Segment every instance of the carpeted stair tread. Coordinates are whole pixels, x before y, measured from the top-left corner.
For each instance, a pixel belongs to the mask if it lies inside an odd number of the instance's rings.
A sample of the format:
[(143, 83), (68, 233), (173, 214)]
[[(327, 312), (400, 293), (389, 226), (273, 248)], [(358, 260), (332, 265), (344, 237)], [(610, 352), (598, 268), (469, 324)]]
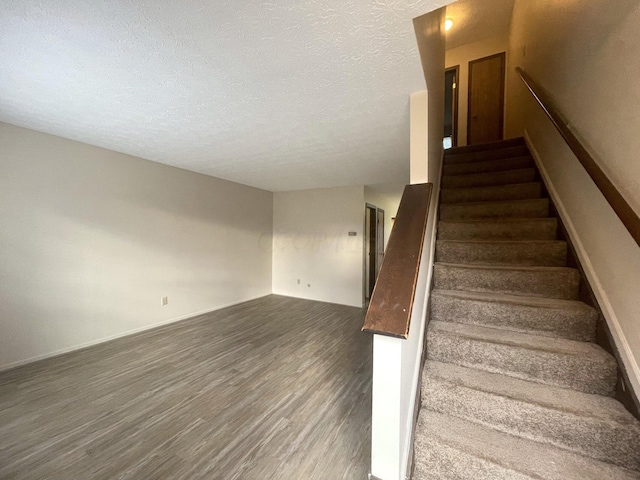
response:
[(490, 480), (559, 479), (602, 480), (640, 479), (640, 423), (613, 397), (620, 369), (614, 357), (595, 343), (599, 312), (578, 300), (582, 280), (578, 269), (567, 267), (567, 243), (558, 239), (558, 219), (551, 216), (551, 204), (523, 138), (453, 149), (445, 152), (441, 189), (429, 322), (426, 334), (426, 362), (422, 373), (421, 406), (415, 437), (415, 480)]
[(576, 269), (564, 267), (510, 266), (479, 265), (444, 263), (434, 263), (434, 288), (446, 290), (459, 290), (502, 293), (518, 295), (535, 296), (573, 300), (578, 298), (580, 279), (579, 273)]
[(423, 409), (419, 415), (416, 431), (415, 444), (415, 467), (414, 480), (603, 480), (640, 480), (640, 473), (595, 460), (552, 446), (507, 434), (469, 421)]
[(521, 332), (580, 341), (595, 341), (597, 314), (596, 310), (581, 301), (556, 299), (542, 297), (522, 296), (488, 292), (473, 292), (457, 290), (444, 290), (434, 289), (431, 294), (431, 320), (446, 321), (507, 329)]
[(536, 180), (536, 170), (533, 168), (522, 169), (485, 173), (465, 175), (447, 176), (443, 176), (441, 183), (442, 188), (465, 188), (485, 186), (525, 183), (529, 183)]
[(533, 163), (533, 158), (528, 155), (519, 157), (494, 159), (470, 162), (445, 165), (443, 167), (443, 175), (447, 176), (452, 175), (462, 175), (476, 173), (494, 172), (508, 170), (516, 170), (530, 167)]
[(537, 199), (514, 200), (493, 202), (476, 202), (452, 204), (442, 204), (440, 207), (440, 219), (444, 221), (448, 220), (465, 219), (500, 218), (534, 218), (547, 217), (549, 213), (549, 198), (539, 198)]
[(602, 395), (612, 395), (617, 378), (617, 365), (615, 359), (600, 347), (592, 343), (575, 341), (510, 331), (504, 329), (431, 320), (429, 325), (427, 339), (427, 355), (429, 359), (471, 367), (541, 383)]
[(422, 404), (425, 408), (479, 423), (509, 433), (570, 450), (592, 458), (632, 469), (640, 469), (640, 451), (636, 448), (640, 443), (640, 423), (618, 402), (612, 398), (531, 382), (498, 374), (436, 361), (428, 361), (423, 372)]
[(497, 240), (501, 239), (542, 240), (554, 240), (557, 235), (557, 218), (509, 218), (507, 219), (461, 220), (439, 221), (437, 233), (437, 238), (445, 240)]
[(526, 143), (524, 137), (515, 137), (509, 139), (470, 145), (460, 146), (456, 146), (445, 150), (445, 157), (466, 153), (471, 153), (492, 150), (501, 150), (506, 148), (526, 146)]
[(436, 262), (444, 262), (470, 264), (517, 265), (562, 266), (567, 265), (567, 244), (563, 241), (547, 241), (529, 240), (525, 241), (467, 240), (463, 241), (455, 240), (436, 240)]
[(466, 152), (458, 153), (446, 151), (445, 158), (444, 164), (447, 165), (462, 163), (466, 163), (489, 160), (495, 159), (512, 158), (528, 155), (529, 151), (526, 145), (520, 145), (518, 146), (507, 146), (503, 148), (486, 148), (482, 150), (474, 152)]
[(538, 198), (542, 198), (542, 183), (538, 182), (525, 183), (505, 185), (467, 188), (457, 188), (441, 189), (440, 198), (441, 203), (459, 203), (480, 202), (495, 201), (520, 200)]

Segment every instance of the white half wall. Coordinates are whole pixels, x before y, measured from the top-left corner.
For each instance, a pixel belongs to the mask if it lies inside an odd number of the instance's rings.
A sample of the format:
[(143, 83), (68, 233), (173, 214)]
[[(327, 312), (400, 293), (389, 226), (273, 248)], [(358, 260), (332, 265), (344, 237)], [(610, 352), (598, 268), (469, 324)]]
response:
[(640, 101), (640, 64), (637, 60), (640, 49), (640, 36), (637, 31), (640, 20), (640, 6), (637, 0), (588, 0), (536, 2), (515, 0), (510, 41), (510, 57), (507, 120), (512, 134), (525, 133), (570, 235), (589, 281), (598, 299), (636, 393), (640, 395), (640, 305), (638, 301), (638, 287), (640, 283), (640, 250), (577, 160), (540, 110), (513, 71), (516, 66), (522, 67), (550, 94), (574, 131), (636, 212), (640, 215), (640, 117), (637, 112)]
[(410, 178), (412, 184), (429, 182), (434, 183), (428, 223), (426, 228), (407, 340), (375, 334), (373, 345), (372, 415), (372, 444), (371, 475), (384, 480), (403, 480), (409, 478), (412, 463), (414, 422), (419, 400), (418, 391), (431, 285), (435, 244), (436, 216), (443, 148), (442, 144), (444, 109), (444, 68), (445, 58), (444, 35), (444, 8), (413, 20), (428, 90), (411, 95)]
[[(22, 128), (0, 123), (0, 332), (0, 368), (6, 368), (110, 339), (271, 293), (272, 255), (272, 193)], [(161, 306), (160, 297), (168, 296), (168, 305)]]
[[(361, 307), (363, 302), (363, 238), (365, 211), (364, 186), (281, 192), (274, 193), (273, 228), (273, 293), (295, 297)], [(356, 236), (350, 236), (348, 232), (355, 232)]]
[(485, 39), (458, 47), (446, 51), (445, 64), (447, 69), (452, 67), (459, 66), (459, 76), (457, 85), (458, 93), (458, 129), (457, 133), (458, 147), (467, 145), (468, 104), (469, 72), (469, 62), (482, 58), (508, 51), (509, 40), (508, 36), (501, 36)]

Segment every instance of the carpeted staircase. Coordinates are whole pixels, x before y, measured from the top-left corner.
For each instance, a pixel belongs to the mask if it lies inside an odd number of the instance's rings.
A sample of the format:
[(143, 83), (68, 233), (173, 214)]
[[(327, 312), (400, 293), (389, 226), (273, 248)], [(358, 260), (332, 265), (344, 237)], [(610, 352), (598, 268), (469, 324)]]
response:
[(589, 480), (640, 479), (640, 423), (613, 397), (618, 368), (613, 357), (595, 343), (597, 311), (577, 299), (581, 280), (578, 270), (567, 267), (567, 242), (557, 240), (557, 219), (550, 216), (550, 207), (534, 163), (521, 138), (446, 155), (443, 174), (430, 323), (427, 335), (427, 359), (422, 378), (421, 405), (415, 440), (415, 480), (432, 479), (482, 480), (487, 479), (572, 479)]

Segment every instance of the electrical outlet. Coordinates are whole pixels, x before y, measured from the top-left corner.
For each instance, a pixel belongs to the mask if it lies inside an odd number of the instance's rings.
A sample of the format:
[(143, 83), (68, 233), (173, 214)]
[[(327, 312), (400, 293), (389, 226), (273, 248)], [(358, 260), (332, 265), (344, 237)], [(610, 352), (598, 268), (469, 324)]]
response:
[(297, 284), (300, 285), (301, 284), (301, 280), (299, 279), (297, 279)]
[(168, 304), (168, 298), (167, 296), (163, 296), (162, 298), (161, 296), (161, 306), (164, 306)]

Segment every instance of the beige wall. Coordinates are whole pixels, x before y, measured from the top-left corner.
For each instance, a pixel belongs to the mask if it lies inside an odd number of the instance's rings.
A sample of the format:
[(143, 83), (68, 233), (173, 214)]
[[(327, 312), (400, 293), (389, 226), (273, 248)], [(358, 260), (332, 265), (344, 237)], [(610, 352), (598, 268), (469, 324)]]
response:
[(520, 130), (518, 94), (524, 90), (513, 72), (514, 66), (522, 66), (553, 96), (563, 114), (567, 116), (573, 128), (602, 162), (602, 166), (636, 210), (640, 212), (640, 160), (636, 153), (640, 151), (640, 116), (637, 109), (640, 104), (640, 37), (637, 30), (640, 23), (640, 5), (637, 0), (574, 0), (570, 2), (555, 0), (542, 3), (515, 1), (511, 48), (510, 86), (514, 93), (508, 111), (515, 134)]
[[(355, 306), (363, 306), (363, 233), (365, 213), (364, 186), (281, 192), (274, 193), (273, 241), (273, 292), (277, 294)], [(356, 232), (356, 236), (349, 236), (349, 232)]]
[(459, 98), (458, 111), (458, 145), (463, 146), (467, 144), (467, 126), (468, 104), (468, 89), (469, 71), (468, 66), (469, 62), (478, 59), (503, 52), (507, 52), (509, 39), (506, 37), (495, 37), (464, 45), (460, 47), (452, 49), (446, 51), (446, 55), (445, 64), (447, 69), (459, 65), (458, 94)]
[[(0, 332), (0, 368), (58, 353), (271, 293), (272, 253), (272, 193), (21, 128), (0, 123)], [(160, 306), (160, 296), (168, 296), (168, 305)]]
[(640, 306), (637, 298), (640, 281), (640, 248), (631, 238), (570, 151), (512, 72), (516, 66), (521, 66), (550, 93), (573, 129), (635, 210), (640, 213), (640, 117), (637, 110), (640, 103), (640, 36), (637, 31), (640, 24), (640, 5), (637, 0), (587, 0), (531, 2), (527, 0), (516, 0), (512, 24), (507, 108), (508, 134), (515, 135), (525, 132), (533, 145), (543, 173), (548, 177), (550, 189), (568, 228), (588, 277), (606, 317), (636, 390), (640, 392)]
[[(427, 181), (432, 182), (438, 175), (443, 149), (442, 142), (444, 131), (444, 84), (445, 42), (444, 31), (445, 7), (414, 19), (414, 26), (427, 88), (427, 115), (426, 126), (427, 144), (426, 149), (428, 161)], [(413, 156), (414, 148), (412, 144), (411, 184), (426, 181), (420, 178), (422, 174), (416, 175), (415, 162)], [(416, 127), (413, 117), (411, 123), (412, 134)], [(412, 110), (411, 115), (415, 115)]]

